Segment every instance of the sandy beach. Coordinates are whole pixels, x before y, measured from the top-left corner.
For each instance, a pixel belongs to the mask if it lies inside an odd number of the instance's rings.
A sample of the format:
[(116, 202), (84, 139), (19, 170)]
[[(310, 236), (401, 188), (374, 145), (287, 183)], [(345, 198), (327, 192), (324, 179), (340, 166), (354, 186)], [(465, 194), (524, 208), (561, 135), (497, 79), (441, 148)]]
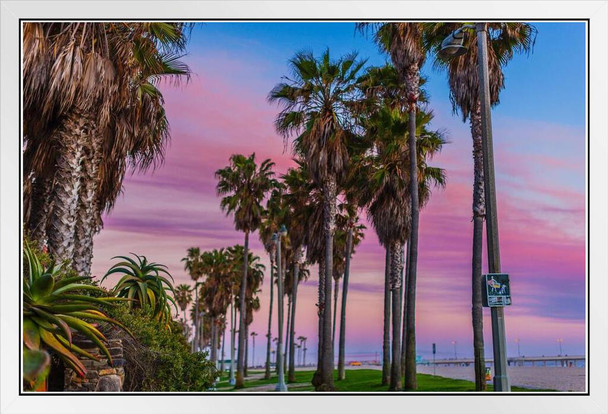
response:
[[(580, 392), (585, 392), (586, 382), (586, 377), (585, 368), (571, 367), (566, 368), (558, 367), (509, 366), (508, 371), (512, 386), (517, 386), (529, 388), (550, 389), (554, 389), (559, 391)], [(472, 365), (470, 366), (459, 366), (455, 367), (447, 366), (436, 366), (435, 375), (458, 379), (463, 379), (474, 381), (474, 369)], [(417, 369), (419, 373), (433, 374), (433, 367), (425, 365), (418, 365)]]

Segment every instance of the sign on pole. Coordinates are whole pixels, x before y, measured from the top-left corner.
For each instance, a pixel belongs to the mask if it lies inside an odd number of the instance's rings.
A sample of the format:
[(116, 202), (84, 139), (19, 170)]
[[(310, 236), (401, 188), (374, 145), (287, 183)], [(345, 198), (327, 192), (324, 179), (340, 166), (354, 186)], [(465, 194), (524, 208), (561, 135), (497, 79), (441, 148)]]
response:
[(484, 275), (483, 292), (483, 306), (488, 307), (502, 307), (511, 305), (511, 300), (509, 280), (509, 275), (502, 273), (492, 273)]

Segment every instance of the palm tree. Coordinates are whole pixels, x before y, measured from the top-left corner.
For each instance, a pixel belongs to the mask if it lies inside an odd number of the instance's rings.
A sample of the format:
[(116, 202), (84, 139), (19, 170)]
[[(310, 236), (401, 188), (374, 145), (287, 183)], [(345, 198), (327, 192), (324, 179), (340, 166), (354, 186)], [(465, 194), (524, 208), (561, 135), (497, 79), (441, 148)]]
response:
[(175, 287), (175, 298), (179, 306), (183, 313), (183, 318), (185, 324), (186, 321), (186, 310), (188, 306), (192, 301), (192, 289), (190, 285), (185, 284), (181, 284)]
[(277, 223), (281, 222), (284, 214), (283, 210), (282, 196), (283, 188), (281, 183), (277, 182), (267, 202), (266, 208), (263, 212), (263, 218), (259, 228), (259, 236), (269, 256), (271, 266), (270, 271), (270, 280), (269, 284), (270, 290), (268, 328), (266, 336), (267, 340), (265, 371), (265, 379), (270, 379), (271, 375), (271, 335), (272, 325), (273, 303), (274, 295), (276, 246), (272, 239), (273, 234), (277, 232), (279, 228)]
[(176, 80), (189, 74), (189, 68), (178, 60), (185, 47), (186, 40), (183, 23), (27, 23), (24, 27), (24, 128), (25, 138), (24, 161), (25, 230), (41, 244), (48, 239), (50, 252), (59, 260), (70, 260), (79, 273), (89, 274), (92, 255), (92, 236), (101, 228), (101, 213), (110, 209), (121, 190), (121, 184), (127, 167), (146, 169), (160, 160), (168, 137), (168, 123), (164, 112), (162, 95), (156, 87), (162, 77), (171, 76)]
[(291, 263), (289, 275), (290, 280), (285, 283), (288, 287), (287, 291), (291, 299), (291, 306), (289, 316), (290, 321), (288, 330), (289, 340), (289, 359), (288, 382), (295, 382), (295, 328), (298, 288), (300, 282), (308, 278), (309, 272), (305, 264), (304, 248), (307, 241), (306, 225), (310, 211), (309, 205), (312, 188), (309, 177), (304, 170), (304, 166), (300, 162), (300, 168), (291, 168), (282, 177), (283, 183), (287, 190), (284, 197), (285, 208), (285, 221), (289, 227), (289, 250)]
[(299, 207), (292, 213), (292, 220), (305, 228), (304, 238), (306, 249), (306, 262), (310, 264), (318, 264), (319, 275), (317, 311), (318, 317), (318, 331), (317, 370), (313, 379), (313, 384), (319, 384), (320, 367), (322, 363), (323, 336), (325, 300), (325, 264), (323, 222), (323, 194), (313, 181), (305, 162), (298, 157), (293, 160), (298, 164), (297, 168), (289, 169), (287, 174), (282, 177), (289, 190), (285, 195), (289, 200), (286, 204)]
[(346, 246), (347, 232), (345, 228), (346, 226), (346, 219), (342, 214), (338, 213), (336, 216), (336, 229), (334, 234), (333, 265), (333, 269), (332, 273), (334, 284), (332, 332), (332, 347), (335, 353), (335, 343), (336, 322), (338, 307), (338, 300), (341, 280), (344, 275), (346, 258)]
[[(410, 215), (408, 214), (409, 198), (409, 173), (402, 167), (405, 162), (409, 162), (409, 148), (405, 147), (403, 138), (409, 130), (410, 122), (408, 113), (403, 112), (402, 108), (387, 106), (382, 106), (370, 116), (368, 122), (368, 133), (373, 140), (373, 151), (369, 158), (368, 174), (372, 179), (369, 184), (370, 191), (364, 192), (369, 213), (381, 243), (387, 247), (390, 289), (392, 293), (392, 357), (389, 389), (396, 390), (401, 388), (401, 289), (403, 265), (403, 247), (409, 236)], [(428, 130), (426, 126), (432, 119), (432, 112), (418, 112), (416, 121), (417, 127), (416, 132), (421, 138), (416, 159), (417, 173), (424, 180), (416, 185), (418, 191), (420, 187), (423, 202), (430, 197), (429, 182), (433, 181), (439, 185), (443, 185), (445, 178), (443, 171), (426, 165), (426, 159), (440, 149), (444, 142), (440, 133)]]
[[(481, 102), (479, 96), (478, 53), (476, 36), (465, 36), (468, 53), (449, 60), (439, 58), (436, 54), (435, 67), (447, 69), (450, 89), (450, 96), (454, 111), (460, 111), (464, 123), (469, 119), (473, 144), (474, 177), (473, 194), (473, 244), (472, 267), (472, 316), (476, 390), (486, 390), (483, 332), (482, 287), (482, 255), (483, 223), (485, 219), (485, 206), (481, 114)], [(515, 53), (529, 53), (534, 45), (536, 30), (532, 25), (525, 23), (487, 23), (492, 35), (489, 42), (488, 59), (490, 87), (490, 102), (493, 106), (499, 103), (499, 93), (504, 87), (504, 77), (501, 66), (505, 66)], [(437, 54), (440, 49), (442, 40), (453, 31), (461, 27), (463, 23), (425, 23), (425, 48)]]
[[(245, 322), (246, 326), (245, 335), (247, 335), (249, 326), (253, 321), (253, 312), (260, 310), (260, 304), (258, 295), (264, 276), (265, 266), (260, 263), (260, 258), (249, 251), (247, 260), (248, 268), (247, 273), (246, 304), (246, 313)], [(240, 303), (240, 287), (241, 279), (239, 275), (243, 265), (244, 259), (244, 247), (241, 245), (236, 245), (228, 249), (229, 255), (229, 259), (232, 267), (235, 271), (233, 293), (234, 291), (234, 303)], [(246, 358), (244, 361), (244, 375), (247, 376), (246, 363)]]
[(345, 260), (341, 306), (338, 360), (338, 380), (345, 380), (345, 353), (346, 331), (346, 308), (350, 269), (350, 264), (351, 256), (355, 253), (354, 248), (363, 240), (365, 226), (358, 224), (359, 218), (356, 211), (358, 203), (351, 197), (351, 201), (341, 205), (346, 219), (346, 233)]
[(201, 297), (209, 316), (211, 332), (210, 338), (211, 350), (211, 360), (217, 363), (217, 351), (219, 347), (219, 334), (220, 328), (224, 322), (227, 311), (229, 306), (234, 299), (234, 287), (236, 278), (234, 270), (234, 263), (231, 259), (229, 251), (223, 248), (201, 253), (203, 272), (207, 277), (201, 287)]
[[(279, 103), (283, 108), (277, 117), (275, 124), (277, 131), (287, 139), (293, 135), (297, 136), (296, 145), (300, 148), (313, 179), (322, 190), (324, 201), (325, 273), (325, 296), (330, 298), (332, 289), (331, 280), (331, 273), (333, 269), (333, 238), (335, 226), (336, 200), (338, 190), (337, 186), (343, 177), (348, 161), (347, 143), (354, 137), (354, 124), (350, 105), (356, 92), (356, 78), (365, 61), (357, 61), (357, 54), (348, 55), (333, 61), (327, 49), (318, 60), (309, 52), (299, 52), (290, 61), (290, 68), (293, 73), (293, 79), (285, 78), (285, 82), (277, 84), (269, 94), (269, 101)], [(316, 390), (333, 390), (333, 352), (331, 340), (331, 307), (325, 305), (324, 312), (322, 363), (320, 367), (320, 384), (316, 385)]]
[(275, 185), (276, 181), (273, 177), (272, 167), (274, 163), (267, 159), (258, 167), (255, 161), (255, 153), (247, 157), (239, 154), (230, 156), (230, 165), (217, 171), (215, 175), (218, 180), (217, 189), (217, 195), (224, 195), (221, 201), (221, 207), (227, 214), (234, 213), (235, 229), (245, 232), (243, 272), (240, 286), (238, 358), (237, 363), (237, 369), (236, 388), (242, 388), (244, 384), (244, 363), (246, 339), (246, 299), (249, 241), (249, 234), (257, 229), (261, 223), (263, 210), (261, 203), (268, 193)]
[[(187, 271), (191, 278), (195, 282), (204, 275), (203, 270), (203, 266), (200, 249), (199, 247), (192, 247), (187, 250), (187, 256), (181, 259), (184, 264), (184, 270)], [(200, 332), (200, 327), (199, 318), (200, 312), (195, 312), (191, 320), (193, 324), (193, 329), (194, 335), (192, 345), (193, 343), (193, 351), (196, 347), (200, 342), (199, 334)], [(196, 302), (193, 308), (200, 307)], [(199, 296), (197, 294), (197, 300), (199, 300)], [(197, 289), (195, 284), (195, 291)]]
[[(375, 39), (381, 48), (388, 53), (405, 87), (408, 110), (409, 130), (408, 148), (410, 154), (417, 154), (416, 145), (416, 112), (419, 95), (420, 69), (424, 63), (426, 56), (426, 52), (423, 45), (423, 23), (385, 23), (379, 25), (375, 34)], [(406, 296), (407, 317), (406, 322), (406, 363), (405, 390), (417, 389), (416, 376), (416, 348), (415, 325), (416, 285), (418, 246), (419, 204), (417, 166), (415, 157), (409, 157), (409, 182), (411, 221), (408, 242), (408, 268)]]

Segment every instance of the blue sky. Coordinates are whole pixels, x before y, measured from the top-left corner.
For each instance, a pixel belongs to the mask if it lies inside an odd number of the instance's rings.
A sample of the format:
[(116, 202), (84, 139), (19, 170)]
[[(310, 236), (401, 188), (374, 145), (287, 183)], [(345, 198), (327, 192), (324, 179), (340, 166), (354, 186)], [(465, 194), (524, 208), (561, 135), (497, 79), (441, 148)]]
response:
[[(505, 69), (506, 87), (501, 94), (501, 105), (495, 110), (507, 116), (552, 121), (557, 119), (561, 123), (574, 126), (584, 126), (585, 96), (580, 93), (585, 87), (585, 47), (586, 25), (582, 22), (534, 22), (538, 34), (533, 52), (528, 56), (515, 56)], [(297, 22), (275, 23), (223, 23), (211, 22), (195, 28), (189, 54), (194, 55), (198, 52), (213, 52), (234, 53), (244, 57), (251, 56), (254, 62), (262, 55), (269, 62), (274, 62), (281, 73), (287, 62), (297, 50), (310, 50), (319, 55), (328, 46), (335, 57), (355, 50), (372, 65), (380, 65), (387, 59), (369, 38), (355, 30), (355, 23), (313, 23)], [(446, 76), (432, 68), (431, 62), (427, 62), (422, 72), (430, 77), (427, 87), (432, 99), (447, 100)], [(546, 97), (542, 106), (535, 105), (527, 96), (540, 93)], [(277, 75), (269, 72), (273, 82)]]

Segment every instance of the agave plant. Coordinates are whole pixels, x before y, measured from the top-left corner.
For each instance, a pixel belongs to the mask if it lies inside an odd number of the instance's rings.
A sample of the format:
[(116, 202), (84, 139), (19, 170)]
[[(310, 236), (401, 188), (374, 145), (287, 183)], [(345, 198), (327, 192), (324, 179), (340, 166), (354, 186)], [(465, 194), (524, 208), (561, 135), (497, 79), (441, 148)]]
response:
[[(177, 305), (174, 299), (175, 292), (171, 282), (161, 274), (167, 275), (173, 281), (172, 277), (167, 270), (167, 266), (153, 262), (149, 262), (146, 257), (131, 253), (135, 256), (137, 261), (125, 256), (116, 256), (111, 259), (123, 259), (118, 263), (114, 264), (103, 277), (101, 282), (114, 273), (123, 275), (113, 289), (115, 296), (130, 299), (129, 304), (149, 312), (169, 329), (169, 323), (172, 319), (170, 303), (177, 309)], [(167, 295), (168, 290), (173, 295)]]
[(33, 350), (25, 349), (23, 355), (23, 376), (26, 387), (30, 390), (37, 390), (43, 385), (49, 373), (51, 360), (50, 356), (46, 351), (40, 350)]
[[(94, 360), (100, 359), (72, 343), (73, 332), (78, 332), (96, 344), (111, 364), (113, 359), (103, 341), (107, 341), (105, 337), (94, 324), (85, 320), (101, 321), (119, 326), (126, 330), (122, 324), (110, 318), (100, 311), (100, 305), (112, 305), (118, 298), (110, 297), (95, 297), (84, 295), (82, 291), (94, 291), (103, 295), (105, 291), (98, 286), (80, 283), (91, 278), (87, 277), (60, 277), (61, 266), (51, 262), (46, 268), (27, 243), (24, 250), (28, 273), (23, 282), (23, 330), (24, 344), (26, 351), (40, 351), (46, 349), (53, 351), (63, 360), (65, 364), (76, 371), (80, 375), (84, 377), (86, 370), (77, 355)], [(24, 366), (26, 373), (30, 371), (28, 367)]]

